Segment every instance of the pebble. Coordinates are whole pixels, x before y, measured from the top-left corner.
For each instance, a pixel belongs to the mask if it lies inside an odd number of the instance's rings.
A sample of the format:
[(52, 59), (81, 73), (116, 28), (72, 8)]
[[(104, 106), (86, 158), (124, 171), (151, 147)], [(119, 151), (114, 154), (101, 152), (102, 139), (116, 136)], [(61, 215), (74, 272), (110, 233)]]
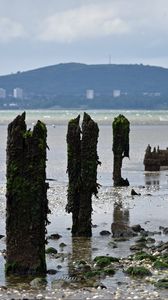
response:
[(100, 232), (100, 235), (104, 236), (107, 235), (105, 236), (110, 235), (111, 235), (111, 232), (107, 231), (108, 230), (104, 230)]
[(43, 299), (43, 295), (42, 294), (38, 294), (36, 297), (36, 299)]

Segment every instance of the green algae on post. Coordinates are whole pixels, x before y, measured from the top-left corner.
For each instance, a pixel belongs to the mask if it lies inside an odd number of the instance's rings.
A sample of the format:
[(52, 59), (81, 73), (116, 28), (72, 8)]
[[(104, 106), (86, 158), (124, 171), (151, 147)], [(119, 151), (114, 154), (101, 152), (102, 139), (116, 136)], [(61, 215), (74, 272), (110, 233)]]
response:
[(13, 122), (10, 123), (8, 127), (7, 154), (7, 189), (6, 196), (7, 200), (6, 211), (7, 211), (6, 220), (7, 250), (6, 274), (34, 274), (34, 275), (46, 273), (45, 248), (45, 240), (46, 226), (48, 222), (47, 217), (48, 209), (47, 190), (48, 186), (45, 181), (46, 179), (46, 151), (47, 145), (46, 141), (47, 135), (46, 125), (39, 121), (37, 123), (34, 127), (33, 131), (27, 130), (25, 122), (25, 112), (21, 115), (18, 115)]
[(112, 125), (113, 129), (113, 149), (114, 159), (113, 174), (114, 186), (126, 186), (130, 185), (128, 179), (123, 179), (121, 175), (122, 161), (124, 157), (128, 157), (129, 159), (129, 138), (130, 124), (128, 120), (122, 115), (120, 114), (119, 116), (115, 118)]

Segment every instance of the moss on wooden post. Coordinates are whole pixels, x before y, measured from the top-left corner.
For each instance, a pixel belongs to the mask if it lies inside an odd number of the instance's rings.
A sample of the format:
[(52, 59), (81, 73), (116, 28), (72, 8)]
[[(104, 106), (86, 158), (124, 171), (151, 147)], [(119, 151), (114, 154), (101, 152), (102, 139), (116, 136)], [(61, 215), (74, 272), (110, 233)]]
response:
[(129, 121), (122, 115), (120, 115), (114, 119), (113, 124), (113, 151), (114, 157), (113, 174), (114, 186), (128, 186), (129, 184), (128, 180), (127, 179), (123, 179), (121, 175), (122, 161), (124, 157), (128, 157), (129, 159), (129, 136), (130, 126)]
[(98, 159), (97, 150), (97, 146), (98, 136), (99, 130), (97, 124), (92, 120), (88, 114), (84, 113), (84, 117), (82, 125), (82, 141), (80, 135), (81, 131), (79, 125), (79, 117), (70, 121), (68, 127), (67, 139), (68, 149), (68, 174), (69, 178), (67, 211), (72, 213), (72, 236), (84, 236), (89, 237), (92, 233), (91, 228), (92, 198), (92, 194), (97, 195), (98, 191), (97, 176), (97, 167), (99, 163)]
[(7, 251), (6, 274), (34, 274), (34, 275), (46, 273), (45, 250), (45, 235), (46, 229), (48, 208), (47, 191), (48, 186), (45, 181), (46, 179), (46, 143), (47, 133), (46, 126), (41, 122), (39, 120), (32, 131), (26, 129), (25, 118), (25, 113), (21, 114), (14, 121), (9, 124), (8, 129), (7, 152), (7, 190), (6, 194), (7, 202), (6, 230), (7, 238)]

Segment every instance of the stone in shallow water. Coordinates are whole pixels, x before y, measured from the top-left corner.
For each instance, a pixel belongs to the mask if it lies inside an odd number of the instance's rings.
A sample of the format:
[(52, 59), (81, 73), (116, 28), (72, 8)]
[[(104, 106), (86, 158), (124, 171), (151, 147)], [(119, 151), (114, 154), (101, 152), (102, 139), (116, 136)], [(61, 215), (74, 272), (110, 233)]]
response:
[(99, 226), (96, 224), (92, 224), (92, 228), (97, 228)]
[(56, 233), (54, 234), (50, 234), (52, 235), (48, 236), (48, 239), (58, 240), (59, 239), (62, 237), (60, 234)]
[(168, 233), (168, 227), (166, 227), (163, 229), (163, 232), (166, 236)]
[(117, 244), (113, 241), (110, 241), (108, 244), (108, 246), (114, 249), (114, 248), (118, 248)]
[(66, 247), (67, 245), (63, 242), (59, 244), (59, 247), (62, 248)]
[(53, 247), (50, 247), (46, 249), (46, 254), (57, 254), (58, 251)]
[(143, 231), (143, 229), (140, 224), (136, 224), (136, 225), (131, 226), (131, 229), (136, 232), (140, 232), (142, 229)]
[(53, 269), (49, 269), (48, 271), (47, 269), (47, 274), (51, 275), (55, 275), (57, 272), (57, 270)]
[(164, 278), (159, 280), (155, 283), (155, 286), (159, 288), (164, 288), (168, 289), (168, 278)]
[(133, 188), (131, 191), (131, 196), (136, 196), (136, 195), (140, 196), (141, 194), (136, 192)]
[(139, 244), (132, 245), (130, 246), (130, 250), (133, 251), (139, 251), (143, 249), (144, 248), (146, 248), (146, 245), (143, 243), (137, 243)]
[(149, 237), (148, 239), (147, 237), (147, 243), (151, 243), (151, 244), (156, 242), (157, 241), (153, 238)]
[(127, 274), (132, 276), (139, 277), (151, 276), (152, 274), (148, 269), (142, 266), (136, 266), (134, 267), (130, 267), (126, 270), (125, 271)]
[(111, 233), (109, 231), (105, 230), (104, 230), (100, 232), (100, 235), (104, 236), (111, 235)]
[(33, 279), (30, 283), (31, 286), (36, 288), (40, 288), (41, 286), (46, 285), (47, 282), (46, 282), (45, 278), (42, 278), (38, 277), (34, 279)]

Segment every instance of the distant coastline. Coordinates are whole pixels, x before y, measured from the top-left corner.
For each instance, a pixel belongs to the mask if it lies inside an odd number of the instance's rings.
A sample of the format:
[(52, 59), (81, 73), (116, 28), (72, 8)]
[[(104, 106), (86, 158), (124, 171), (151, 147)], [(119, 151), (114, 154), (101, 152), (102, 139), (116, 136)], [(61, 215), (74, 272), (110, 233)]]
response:
[(160, 67), (140, 65), (117, 65), (113, 64), (101, 65), (89, 65), (77, 63), (65, 63), (41, 68), (24, 72), (18, 72), (10, 75), (0, 76), (0, 109), (82, 109), (80, 108), (89, 109), (152, 109), (156, 110), (161, 109), (168, 109), (168, 69)]

